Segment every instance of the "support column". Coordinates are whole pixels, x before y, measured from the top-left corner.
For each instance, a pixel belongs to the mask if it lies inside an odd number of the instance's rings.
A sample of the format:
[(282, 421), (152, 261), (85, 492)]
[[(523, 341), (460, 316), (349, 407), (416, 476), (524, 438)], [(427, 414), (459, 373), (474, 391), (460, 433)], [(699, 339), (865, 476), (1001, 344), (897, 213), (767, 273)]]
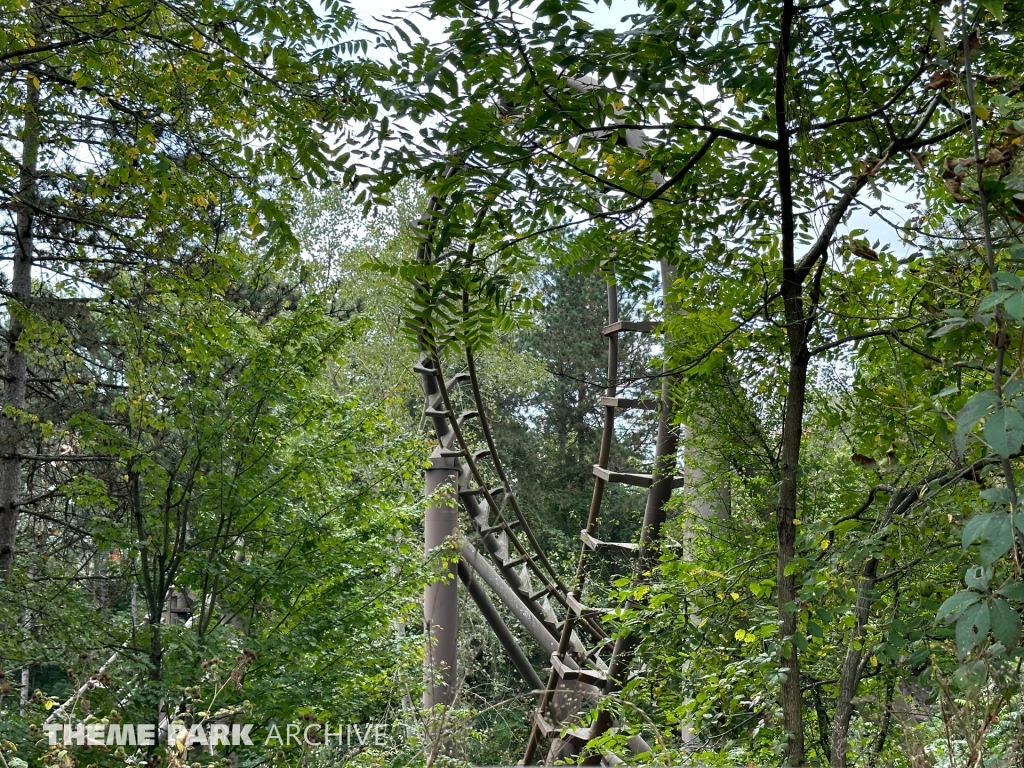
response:
[[(457, 561), (453, 559), (447, 566), (439, 567), (437, 580), (426, 587), (424, 599), (424, 625), (427, 648), (425, 654), (425, 685), (423, 695), (423, 707), (427, 709), (440, 705), (449, 706), (453, 703), (456, 681), (457, 641)], [(453, 460), (434, 456), (431, 467), (425, 471), (426, 494), (430, 502), (425, 514), (424, 540), (426, 555), (430, 554), (458, 531), (458, 513), (455, 492), (457, 473)], [(457, 557), (452, 551), (451, 558)]]
[[(653, 480), (648, 492), (641, 528), (637, 564), (641, 579), (648, 578), (645, 574), (657, 565), (657, 548), (661, 541), (661, 529), (666, 517), (665, 506), (671, 498), (676, 470), (679, 432), (673, 417), (672, 382), (667, 354), (662, 369), (660, 412), (652, 472)], [(605, 694), (610, 695), (618, 691), (624, 684), (640, 638), (634, 634), (627, 634), (616, 639), (609, 665)], [(676, 274), (676, 268), (663, 260), (661, 264), (661, 273), (665, 316), (669, 314), (670, 290)], [(613, 726), (613, 716), (609, 710), (601, 709), (590, 729), (591, 739), (601, 736)], [(602, 765), (603, 755), (596, 753), (583, 758), (582, 765)], [(634, 606), (634, 601), (628, 599), (624, 606), (628, 609)], [(670, 340), (666, 339), (666, 347)]]

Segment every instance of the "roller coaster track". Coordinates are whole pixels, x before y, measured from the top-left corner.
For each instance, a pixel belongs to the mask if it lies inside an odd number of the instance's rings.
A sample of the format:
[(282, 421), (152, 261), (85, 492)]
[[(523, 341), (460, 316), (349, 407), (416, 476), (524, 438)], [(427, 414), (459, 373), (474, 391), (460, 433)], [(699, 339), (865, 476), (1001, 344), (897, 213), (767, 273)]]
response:
[[(463, 348), (465, 367), (447, 378), (443, 363), (431, 341), (450, 329), (420, 328), (420, 359), (413, 369), (421, 376), (425, 397), (424, 417), (432, 422), (438, 443), (430, 457), (435, 464), (445, 464), (455, 473), (458, 497), (469, 518), (471, 529), (496, 571), (484, 562), (470, 542), (463, 545), (460, 574), (526, 682), (534, 684), (539, 678), (468, 571), (472, 568), (493, 590), (521, 624), (550, 655), (551, 665), (546, 683), (537, 692), (539, 697), (521, 764), (531, 764), (541, 740), (552, 739), (547, 762), (577, 754), (584, 745), (616, 726), (610, 711), (600, 708), (589, 728), (574, 727), (583, 698), (595, 705), (600, 697), (614, 694), (627, 682), (640, 638), (630, 634), (613, 640), (599, 622), (604, 610), (582, 604), (590, 557), (599, 551), (632, 560), (635, 587), (640, 585), (654, 567), (666, 505), (674, 488), (682, 486), (682, 479), (675, 476), (678, 435), (672, 418), (671, 379), (663, 368), (658, 397), (624, 397), (620, 387), (620, 337), (625, 334), (651, 334), (657, 327), (658, 321), (621, 319), (618, 287), (613, 281), (607, 288), (607, 319), (602, 331), (607, 347), (606, 386), (599, 403), (603, 409), (603, 425), (590, 508), (580, 535), (582, 542), (570, 586), (559, 577), (530, 527), (499, 454), (487, 414), (472, 348)], [(610, 470), (618, 412), (631, 409), (652, 410), (658, 413), (657, 437), (650, 474), (628, 473)], [(608, 542), (597, 538), (606, 487), (610, 484), (623, 484), (647, 489), (642, 521), (635, 542)], [(435, 258), (433, 237), (441, 203), (435, 194), (419, 224), (425, 236), (417, 252), (418, 262), (429, 263)], [(472, 404), (468, 410), (457, 411), (454, 394), (467, 383)], [(666, 262), (661, 263), (663, 304), (674, 278), (674, 271)], [(643, 150), (639, 131), (625, 130), (625, 144)], [(570, 89), (584, 91), (594, 87), (588, 80), (568, 80)], [(634, 752), (649, 751), (645, 741), (635, 736), (629, 743)], [(601, 764), (602, 754), (584, 755), (583, 764)], [(466, 428), (470, 421), (477, 422), (479, 439), (474, 440)], [(429, 285), (416, 286), (421, 299), (429, 294)], [(451, 166), (443, 176), (451, 177), (459, 170)], [(617, 607), (633, 607), (629, 599)]]
[[(572, 722), (583, 697), (595, 701), (602, 694), (612, 694), (626, 682), (638, 639), (631, 635), (612, 642), (599, 620), (602, 610), (581, 605), (589, 557), (601, 551), (636, 560), (634, 571), (638, 580), (653, 567), (667, 500), (681, 481), (674, 476), (677, 435), (672, 424), (668, 377), (663, 377), (660, 398), (622, 398), (619, 385), (620, 336), (628, 333), (647, 334), (655, 330), (656, 322), (620, 320), (618, 287), (613, 284), (607, 288), (608, 316), (602, 332), (607, 342), (607, 383), (601, 402), (604, 418), (599, 454), (593, 469), (594, 487), (575, 572), (570, 587), (558, 575), (529, 525), (498, 451), (484, 402), (473, 350), (464, 348), (464, 367), (446, 379), (441, 358), (424, 339), (438, 337), (435, 329), (421, 336), (421, 358), (413, 369), (421, 376), (425, 397), (424, 417), (432, 422), (438, 442), (431, 459), (448, 461), (456, 476), (457, 493), (473, 533), (496, 571), (487, 568), (469, 542), (463, 548), (463, 558), (500, 596), (520, 622), (551, 655), (551, 669), (539, 697), (522, 763), (530, 764), (542, 739), (555, 739), (550, 758), (574, 754), (580, 747), (615, 725), (610, 715), (602, 709), (589, 729), (574, 728)], [(659, 411), (658, 437), (651, 474), (621, 473), (609, 469), (618, 412), (628, 408)], [(606, 488), (611, 482), (647, 488), (644, 516), (636, 542), (607, 542), (596, 538)], [(467, 385), (472, 407), (460, 411), (456, 406), (456, 392)], [(525, 610), (495, 585), (494, 574), (498, 574)], [(516, 664), (528, 682), (538, 678), (523, 666), (522, 653)], [(418, 257), (429, 259), (430, 245), (423, 245)], [(568, 689), (574, 693), (558, 706), (557, 698)], [(636, 751), (646, 751), (646, 743), (634, 739)], [(468, 430), (471, 421), (477, 425), (476, 440)], [(585, 764), (601, 761), (599, 755), (584, 759)], [(671, 282), (671, 275), (663, 275), (663, 282)]]

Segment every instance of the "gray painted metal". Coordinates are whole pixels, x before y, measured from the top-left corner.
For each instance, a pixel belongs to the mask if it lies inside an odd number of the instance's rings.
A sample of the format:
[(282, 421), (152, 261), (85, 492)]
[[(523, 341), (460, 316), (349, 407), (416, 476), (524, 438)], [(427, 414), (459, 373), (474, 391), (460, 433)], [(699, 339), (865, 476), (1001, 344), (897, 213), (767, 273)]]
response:
[(461, 552), (462, 558), (491, 590), (519, 622), (523, 627), (546, 652), (551, 653), (557, 648), (557, 641), (547, 626), (532, 613), (517, 593), (476, 549), (468, 541), (463, 543)]
[(478, 583), (471, 570), (464, 560), (460, 559), (458, 563), (458, 574), (478, 608), (525, 682), (534, 690), (541, 688), (542, 682), (515, 638), (502, 619), (483, 587)]
[[(428, 709), (440, 704), (447, 706), (453, 704), (456, 684), (458, 599), (455, 562), (451, 562), (439, 572), (439, 579), (427, 586), (424, 598), (424, 628), (428, 646), (424, 659), (425, 685), (423, 695), (423, 706)], [(458, 534), (458, 509), (447, 500), (456, 498), (454, 484), (458, 469), (448, 464), (451, 460), (438, 458), (425, 472), (426, 493), (431, 502), (425, 513), (424, 546), (428, 556)]]

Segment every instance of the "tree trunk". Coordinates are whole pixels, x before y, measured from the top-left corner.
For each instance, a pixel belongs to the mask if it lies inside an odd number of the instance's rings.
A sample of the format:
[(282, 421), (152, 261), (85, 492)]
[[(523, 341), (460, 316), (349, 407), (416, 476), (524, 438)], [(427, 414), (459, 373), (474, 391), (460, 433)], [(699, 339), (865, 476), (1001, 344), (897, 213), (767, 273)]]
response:
[[(831, 751), (830, 768), (847, 768), (848, 733), (853, 711), (853, 704), (862, 674), (863, 645), (877, 581), (878, 558), (870, 557), (864, 563), (858, 584), (855, 611), (856, 622), (841, 671), (834, 718), (830, 738)], [(917, 492), (904, 490), (893, 493), (888, 503), (885, 515), (879, 524), (878, 529), (885, 527), (908, 497), (912, 497)], [(887, 699), (885, 720), (886, 730), (891, 708), (892, 696), (891, 691)], [(878, 753), (884, 745), (885, 735), (880, 735), (881, 743), (878, 747)]]
[(841, 671), (835, 712), (830, 735), (831, 751), (830, 768), (847, 768), (848, 732), (853, 710), (853, 702), (861, 675), (861, 662), (863, 655), (863, 642), (871, 606), (877, 571), (877, 559), (871, 556), (864, 565), (858, 586), (855, 613), (856, 623)]
[(149, 679), (155, 683), (159, 683), (162, 679), (162, 662), (164, 649), (162, 643), (162, 629), (161, 622), (162, 612), (149, 617), (149, 621), (151, 633), (150, 636), (149, 659), (150, 666), (149, 673)]
[(41, 128), (38, 113), (40, 90), (38, 82), (32, 74), (27, 74), (26, 99), (22, 144), (22, 154), (16, 210), (16, 222), (12, 274), (12, 297), (8, 303), (8, 331), (5, 376), (2, 400), (3, 412), (0, 416), (0, 529), (0, 578), (9, 579), (13, 566), (21, 477), (21, 412), (25, 407), (27, 368), (26, 353), (19, 342), (25, 327), (18, 315), (18, 309), (25, 310), (31, 295), (32, 264), (34, 255), (34, 220), (37, 201), (37, 167)]
[(780, 652), (779, 664), (786, 674), (779, 693), (786, 741), (784, 764), (799, 766), (804, 764), (804, 740), (799, 653), (793, 638), (797, 630), (796, 579), (787, 569), (795, 556), (797, 487), (809, 358), (807, 339), (811, 323), (804, 306), (803, 281), (795, 261), (796, 229), (793, 195), (793, 172), (790, 149), (790, 132), (788, 122), (789, 73), (793, 26), (796, 13), (795, 0), (783, 0), (775, 65), (775, 122), (778, 144), (777, 150), (778, 192), (781, 219), (780, 244), (783, 271), (782, 294), (789, 352), (789, 377), (782, 437), (779, 498), (776, 511), (778, 607)]
[[(807, 379), (807, 358), (801, 355), (791, 362), (781, 452), (779, 501), (776, 514), (778, 609), (780, 639), (784, 640), (780, 654), (780, 664), (786, 671), (780, 694), (783, 716), (783, 724), (788, 740), (786, 752), (790, 765), (802, 765), (804, 761), (804, 734), (802, 713), (801, 684), (798, 649), (792, 639), (797, 630), (798, 607), (795, 574), (786, 571), (795, 556), (797, 483)], [(797, 332), (802, 334), (802, 327)]]

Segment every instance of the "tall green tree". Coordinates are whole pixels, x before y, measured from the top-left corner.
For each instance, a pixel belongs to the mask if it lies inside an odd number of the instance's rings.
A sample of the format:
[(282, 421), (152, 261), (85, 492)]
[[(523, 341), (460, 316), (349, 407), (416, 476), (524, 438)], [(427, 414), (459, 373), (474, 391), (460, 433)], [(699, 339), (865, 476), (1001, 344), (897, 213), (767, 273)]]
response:
[(89, 286), (74, 299), (87, 299), (119, 273), (149, 266), (187, 265), (220, 248), (221, 244), (244, 230), (270, 252), (294, 246), (284, 191), (298, 180), (350, 174), (343, 157), (346, 118), (365, 112), (358, 96), (359, 75), (346, 59), (358, 46), (350, 34), (353, 15), (339, 2), (314, 6), (298, 1), (281, 4), (243, 3), (6, 3), (3, 7), (4, 30), (0, 39), (0, 87), (5, 105), (0, 152), (3, 207), (10, 217), (4, 256), (13, 263), (6, 299), (10, 320), (0, 436), (0, 573), (10, 575), (26, 465), (24, 446), (33, 432), (25, 404), (34, 358), (50, 343), (40, 317), (59, 315), (60, 290), (39, 293), (34, 284)]
[[(580, 512), (588, 507), (592, 490), (592, 466), (598, 451), (602, 426), (599, 396), (607, 385), (606, 344), (601, 332), (607, 316), (607, 286), (600, 277), (585, 273), (572, 273), (549, 265), (538, 274), (536, 289), (541, 305), (532, 324), (514, 337), (513, 341), (540, 370), (529, 381), (530, 389), (503, 387), (500, 375), (489, 375), (488, 394), (497, 400), (492, 410), (503, 453), (516, 477), (519, 493), (528, 501), (533, 520), (550, 531), (552, 552), (572, 551), (581, 529)], [(629, 540), (634, 534), (638, 497), (627, 489), (609, 488), (603, 519), (608, 540)], [(623, 430), (614, 454), (617, 471), (638, 471), (653, 437), (651, 420), (640, 417)], [(628, 382), (650, 374), (651, 344), (638, 337), (622, 344), (623, 378)], [(636, 301), (632, 312), (642, 311), (644, 301)]]
[[(403, 697), (392, 679), (414, 667), (417, 648), (395, 628), (415, 606), (415, 595), (422, 589), (415, 495), (420, 444), (388, 419), (385, 402), (362, 402), (350, 355), (365, 322), (331, 310), (333, 289), (316, 290), (310, 264), (270, 270), (259, 259), (233, 252), (230, 258), (140, 281), (130, 274), (113, 282), (96, 332), (124, 389), (105, 407), (73, 415), (61, 437), (81, 466), (60, 490), (64, 512), (53, 514), (53, 525), (32, 525), (32, 545), (9, 586), (2, 621), (13, 628), (27, 609), (33, 621), (7, 636), (0, 652), (6, 664), (36, 665), (37, 700), (4, 724), (5, 736), (30, 755), (60, 763), (63, 747), (36, 743), (25, 727), (49, 716), (60, 722), (158, 722), (162, 715), (191, 723), (232, 722), (390, 722)], [(71, 687), (52, 676), (55, 667), (71, 674)]]

